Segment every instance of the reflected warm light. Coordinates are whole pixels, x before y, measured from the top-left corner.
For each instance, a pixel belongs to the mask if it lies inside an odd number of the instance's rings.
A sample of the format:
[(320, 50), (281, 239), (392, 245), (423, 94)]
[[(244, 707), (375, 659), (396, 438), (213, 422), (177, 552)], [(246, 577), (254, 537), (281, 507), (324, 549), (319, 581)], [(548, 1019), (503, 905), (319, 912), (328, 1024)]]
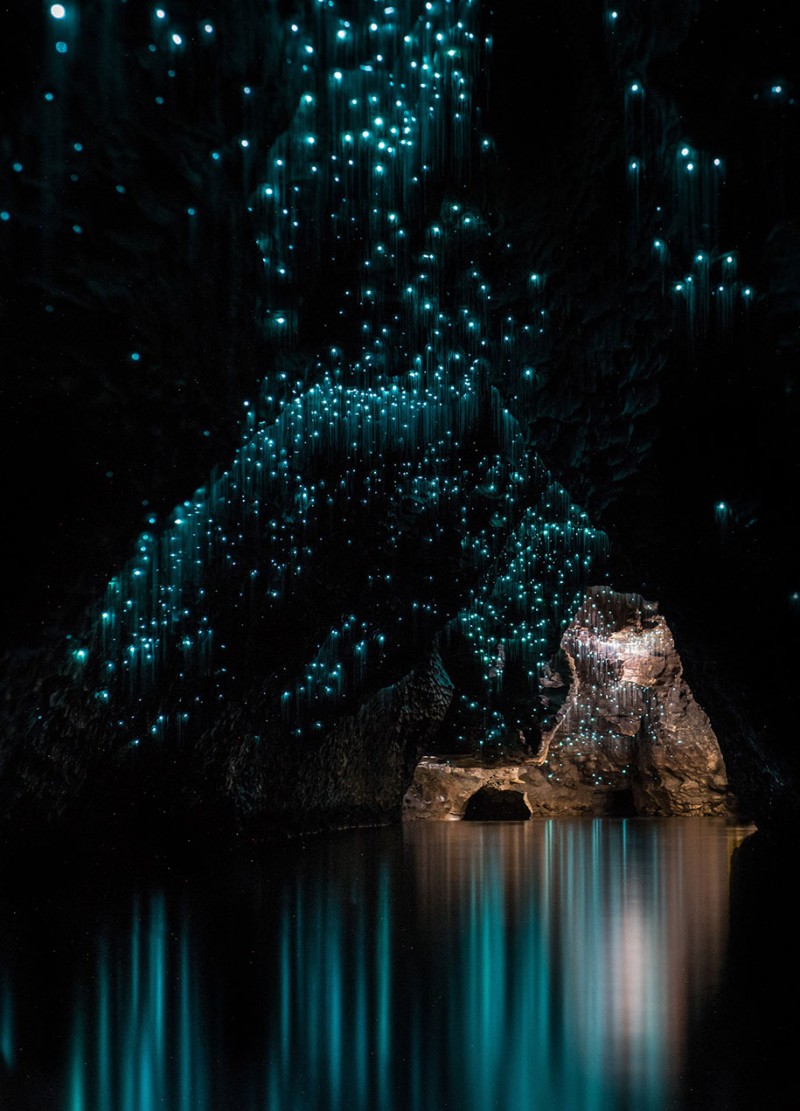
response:
[[(706, 1008), (717, 983), (725, 948), (730, 854), (748, 831), (727, 827), (723, 820), (625, 820), (601, 819), (517, 823), (420, 823), (389, 831), (368, 830), (310, 841), (292, 852), (280, 877), (255, 869), (243, 890), (236, 875), (206, 889), (138, 892), (99, 920), (89, 952), (67, 977), (58, 1044), (60, 1064), (43, 1060), (40, 1067), (54, 1079), (50, 1106), (59, 1111), (209, 1111), (232, 1106), (247, 1111), (484, 1111), (493, 1107), (537, 1111), (669, 1111), (685, 1066), (687, 1036)], [(19, 970), (26, 937), (17, 933), (17, 966), (0, 950), (0, 1104), (4, 1071), (16, 1082), (39, 1051), (42, 997), (28, 998)], [(41, 954), (35, 946), (26, 957), (29, 969)]]
[(727, 885), (730, 853), (746, 831), (725, 829), (724, 824), (694, 820), (663, 823), (598, 820), (483, 827), (472, 838), (456, 824), (422, 831), (411, 825), (405, 831), (415, 862), (420, 904), (433, 944), (444, 932), (450, 952), (441, 954), (448, 976), (446, 1037), (452, 1059), (464, 1045), (479, 1051), (466, 1056), (462, 1075), (455, 1078), (458, 1106), (489, 1106), (500, 1090), (514, 1106), (516, 1093), (535, 1084), (539, 1101), (529, 1106), (609, 1109), (630, 1105), (649, 1111), (668, 1107), (673, 1086), (681, 1071), (688, 1020), (700, 1013), (719, 974), (726, 939)]

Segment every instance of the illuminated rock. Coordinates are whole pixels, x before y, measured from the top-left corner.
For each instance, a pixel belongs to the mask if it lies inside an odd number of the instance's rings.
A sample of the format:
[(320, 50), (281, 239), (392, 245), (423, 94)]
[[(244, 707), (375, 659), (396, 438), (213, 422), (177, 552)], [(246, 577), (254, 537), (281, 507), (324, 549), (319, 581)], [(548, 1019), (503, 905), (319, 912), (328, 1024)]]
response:
[(670, 630), (654, 604), (635, 594), (623, 594), (597, 587), (592, 588), (562, 638), (562, 652), (571, 676), (569, 692), (552, 729), (544, 734), (540, 750), (532, 759), (486, 765), (475, 759), (452, 760), (431, 758), (421, 761), (405, 801), (405, 818), (457, 819), (463, 817), (470, 799), (480, 790), (520, 791), (535, 817), (566, 813), (638, 815), (701, 815), (735, 813), (736, 804), (729, 791), (723, 758), (711, 725), (686, 684)]
[(570, 693), (548, 738), (548, 766), (554, 780), (614, 791), (630, 786), (637, 814), (724, 813), (732, 808), (722, 754), (708, 719), (683, 678), (683, 669), (668, 625), (655, 604), (636, 594), (623, 594), (599, 587), (592, 588), (561, 641), (572, 676)]

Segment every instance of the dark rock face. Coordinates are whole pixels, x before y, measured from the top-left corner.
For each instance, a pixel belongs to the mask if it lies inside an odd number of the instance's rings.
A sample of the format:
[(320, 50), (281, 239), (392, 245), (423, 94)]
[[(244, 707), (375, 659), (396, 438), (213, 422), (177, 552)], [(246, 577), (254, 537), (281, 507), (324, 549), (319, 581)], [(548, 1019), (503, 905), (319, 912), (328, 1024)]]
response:
[(464, 821), (515, 821), (528, 820), (532, 815), (521, 790), (505, 790), (488, 786), (479, 789), (467, 802), (463, 816)]
[(315, 744), (305, 740), (285, 746), (263, 744), (253, 725), (258, 722), (258, 695), (220, 715), (198, 747), (182, 753), (171, 747), (114, 752), (99, 744), (88, 725), (83, 747), (75, 743), (75, 734), (67, 728), (61, 743), (51, 737), (46, 744), (22, 746), (15, 754), (15, 771), (2, 777), (3, 836), (12, 844), (41, 845), (46, 849), (68, 838), (78, 846), (107, 847), (139, 846), (143, 852), (169, 853), (175, 844), (194, 852), (240, 839), (365, 824), (380, 824), (399, 818), (404, 794), (421, 753), (429, 746), (446, 713), (453, 689), (435, 652), (413, 672), (369, 696), (353, 713), (343, 716)]
[(435, 653), (424, 665), (391, 686), (380, 690), (353, 714), (340, 719), (318, 747), (294, 754), (291, 749), (253, 751), (252, 745), (245, 740), (227, 756), (222, 773), (225, 793), (237, 801), (239, 824), (250, 833), (261, 833), (380, 823), (399, 817), (404, 792), (422, 751), (437, 732), (450, 704), (453, 688)]

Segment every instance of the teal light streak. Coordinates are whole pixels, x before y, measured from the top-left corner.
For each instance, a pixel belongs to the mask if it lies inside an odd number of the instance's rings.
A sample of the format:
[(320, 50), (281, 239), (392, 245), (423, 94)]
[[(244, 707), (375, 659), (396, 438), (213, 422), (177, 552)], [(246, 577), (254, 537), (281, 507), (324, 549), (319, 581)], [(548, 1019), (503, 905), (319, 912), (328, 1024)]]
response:
[(185, 927), (181, 930), (179, 961), (179, 992), (180, 996), (179, 1013), (179, 1103), (180, 1111), (199, 1111), (201, 1093), (195, 1089), (193, 1069), (193, 1046), (196, 1033), (192, 1004), (192, 973), (190, 957), (188, 932)]
[(112, 1106), (112, 1059), (113, 1049), (111, 1031), (111, 1017), (110, 978), (108, 944), (106, 938), (101, 938), (99, 946), (97, 979), (98, 983), (97, 1018), (97, 1082), (96, 1086), (97, 1098), (96, 1106), (100, 1108)]
[(8, 1069), (13, 1069), (15, 1064), (15, 1035), (13, 983), (9, 972), (4, 971), (0, 980), (0, 1052)]
[(391, 961), (391, 927), (390, 878), (385, 863), (379, 877), (379, 889), (377, 907), (375, 962), (377, 985), (376, 1007), (377, 1011), (375, 1048), (377, 1071), (377, 1089), (379, 1106), (391, 1107), (391, 1000), (392, 984)]
[(68, 1111), (88, 1111), (88, 1106), (86, 1102), (86, 1071), (84, 1025), (84, 1016), (80, 1006), (76, 1012), (73, 1022), (72, 1040), (69, 1073)]

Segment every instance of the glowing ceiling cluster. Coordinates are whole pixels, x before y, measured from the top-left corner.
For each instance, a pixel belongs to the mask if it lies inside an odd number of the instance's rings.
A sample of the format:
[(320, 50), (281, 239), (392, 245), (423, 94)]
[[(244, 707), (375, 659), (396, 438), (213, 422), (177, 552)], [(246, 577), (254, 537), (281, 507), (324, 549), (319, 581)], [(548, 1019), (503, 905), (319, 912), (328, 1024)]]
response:
[[(211, 704), (224, 703), (237, 679), (237, 646), (230, 641), (259, 614), (276, 658), (288, 609), (318, 577), (330, 539), (353, 530), (346, 544), (361, 545), (365, 530), (382, 530), (360, 596), (338, 613), (300, 669), (288, 667), (276, 711), (283, 728), (298, 736), (326, 728), (342, 700), (357, 691), (368, 670), (421, 631), (441, 628), (452, 615), (438, 609), (449, 571), (432, 564), (427, 576), (413, 569), (455, 534), (479, 590), (459, 620), (481, 662), (507, 644), (510, 655), (523, 655), (533, 701), (539, 672), (579, 599), (600, 538), (537, 459), (493, 383), (501, 375), (521, 391), (536, 373), (517, 359), (517, 338), (546, 334), (542, 274), (530, 274), (530, 314), (522, 321), (498, 314), (478, 263), (492, 236), (479, 214), (456, 196), (434, 203), (425, 184), (445, 167), (455, 189), (488, 141), (476, 135), (471, 89), (480, 51), (473, 3), (438, 0), (418, 9), (377, 5), (355, 24), (330, 3), (318, 6), (311, 27), (288, 23), (287, 42), (307, 81), (292, 124), (269, 152), (265, 174), (249, 201), (265, 271), (265, 327), (292, 340), (310, 275), (328, 266), (338, 297), (330, 323), (330, 341), (300, 373), (280, 358), (265, 379), (257, 406), (246, 403), (243, 441), (231, 465), (176, 509), (170, 522), (141, 535), (134, 559), (112, 582), (89, 630), (70, 644), (73, 668), (109, 719), (135, 746), (147, 737), (180, 737)], [(356, 258), (357, 281), (337, 284), (337, 264)], [(337, 318), (359, 342), (345, 351), (336, 333)], [(154, 16), (174, 38), (166, 9)], [(496, 684), (485, 668), (486, 703)]]
[[(661, 274), (662, 289), (670, 294), (684, 321), (690, 340), (705, 333), (712, 324), (727, 333), (738, 309), (746, 311), (754, 299), (754, 290), (738, 278), (736, 254), (720, 245), (719, 202), (725, 176), (724, 160), (681, 141), (663, 149), (663, 121), (657, 111), (649, 111), (646, 83), (639, 77), (629, 77), (624, 88), (624, 104), (627, 175), (634, 207), (635, 224), (639, 230), (656, 228), (656, 234), (651, 241), (651, 255)], [(607, 26), (612, 43), (619, 44), (622, 10), (607, 11)], [(648, 196), (662, 195), (668, 203), (656, 204), (651, 212), (642, 212), (645, 179), (657, 189), (648, 191)]]

